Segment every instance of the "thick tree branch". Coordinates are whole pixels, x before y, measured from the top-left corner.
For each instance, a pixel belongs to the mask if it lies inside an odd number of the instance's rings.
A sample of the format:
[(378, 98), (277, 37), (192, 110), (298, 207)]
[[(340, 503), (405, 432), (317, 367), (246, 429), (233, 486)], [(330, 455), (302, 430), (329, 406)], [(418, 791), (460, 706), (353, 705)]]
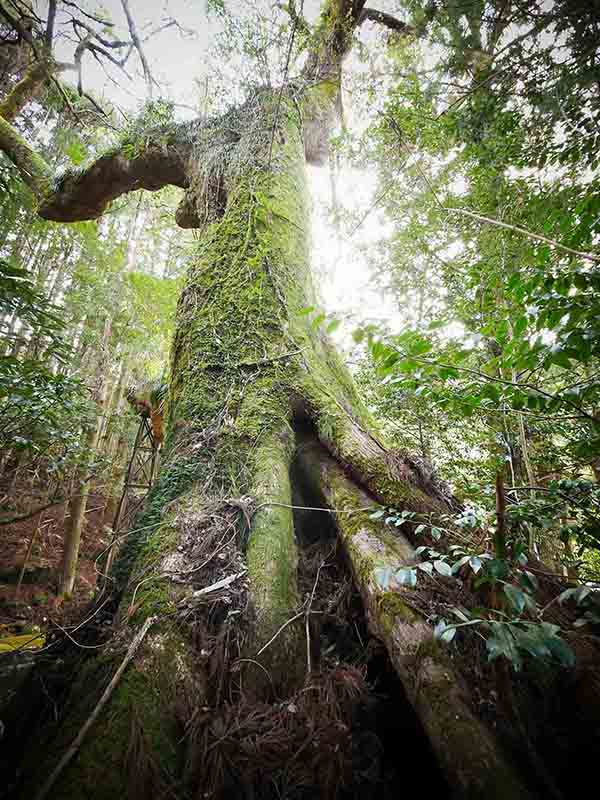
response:
[[(82, 59), (87, 49), (97, 60), (106, 59), (126, 73), (125, 64), (135, 48), (139, 53), (150, 94), (154, 82), (127, 0), (121, 0), (126, 14), (131, 40), (108, 39), (94, 26), (72, 14), (70, 22), (79, 40), (75, 50), (73, 63), (60, 66), (53, 61), (52, 50), (58, 4), (56, 0), (49, 0), (47, 20), (27, 14), (25, 9), (13, 2), (7, 7), (6, 3), (0, 4), (0, 17), (17, 35), (17, 41), (25, 41), (33, 51), (34, 63), (0, 106), (0, 113), (6, 121), (11, 122), (47, 82), (55, 83), (68, 109), (75, 114), (67, 95), (56, 78), (56, 73), (67, 68), (76, 69), (78, 77), (77, 83), (79, 96), (86, 98), (102, 115), (107, 116), (94, 98), (83, 90)], [(74, 3), (65, 3), (96, 24), (110, 24), (93, 15), (87, 14)], [(155, 33), (177, 24), (175, 20), (168, 20), (155, 31), (151, 31), (144, 41)], [(113, 51), (119, 52), (120, 58), (113, 55)]]
[(303, 70), (303, 76), (306, 81), (318, 83), (327, 81), (339, 84), (342, 61), (350, 48), (354, 31), (358, 24), (365, 3), (359, 0), (328, 0), (324, 4), (316, 27), (308, 58)]
[(371, 8), (364, 8), (361, 13), (358, 19), (358, 25), (362, 25), (364, 22), (369, 21), (380, 24), (396, 32), (406, 35), (416, 35), (417, 32), (415, 28), (387, 13)]
[(30, 28), (26, 26), (17, 18), (16, 18), (11, 15), (3, 4), (0, 7), (0, 17), (3, 17), (10, 27), (17, 32), (18, 36), (32, 46), (33, 46), (33, 39)]
[(20, 112), (35, 96), (47, 78), (48, 72), (48, 64), (44, 61), (37, 61), (32, 64), (22, 78), (13, 87), (9, 93), (0, 104), (0, 117), (2, 117), (8, 122), (12, 122)]
[(32, 83), (26, 75), (25, 88), (18, 84), (0, 107), (0, 112), (7, 112), (0, 116), (0, 148), (18, 169), (23, 179), (39, 201), (38, 213), (45, 219), (67, 222), (95, 219), (102, 214), (110, 202), (125, 193), (139, 189), (155, 191), (169, 184), (185, 188), (189, 185), (186, 169), (191, 147), (191, 137), (181, 135), (181, 126), (157, 129), (149, 141), (128, 143), (140, 153), (126, 158), (120, 150), (106, 153), (85, 169), (67, 172), (56, 182), (49, 167), (9, 121), (19, 111), (27, 87)]
[[(155, 191), (167, 185), (173, 185), (184, 188), (188, 185), (186, 169), (190, 146), (175, 144), (176, 129), (173, 129), (171, 142), (159, 145), (148, 145), (137, 155), (129, 159), (120, 152), (104, 154), (85, 170), (69, 172), (62, 177), (52, 194), (41, 203), (38, 212), (43, 218), (55, 221), (69, 222), (94, 219), (100, 217), (110, 202), (123, 194), (140, 189)], [(156, 140), (161, 139), (161, 132), (157, 131)]]
[[(189, 182), (187, 167), (191, 149), (190, 137), (181, 137), (179, 128), (162, 129), (134, 146), (140, 153), (128, 158), (120, 150), (104, 154), (86, 169), (67, 172), (53, 187), (51, 173), (44, 162), (5, 119), (0, 128), (0, 147), (20, 170), (24, 179), (40, 200), (39, 213), (45, 219), (67, 222), (94, 219), (100, 217), (110, 202), (125, 193), (139, 189), (157, 190), (168, 184), (186, 188)], [(380, 14), (365, 9), (363, 0), (327, 0), (317, 26), (303, 75), (308, 93), (316, 86), (318, 92), (309, 98), (307, 117), (314, 117), (326, 136), (337, 108), (337, 93), (343, 58), (351, 47), (353, 32), (363, 18)], [(86, 23), (73, 19), (74, 28), (86, 30), (76, 50), (74, 66), (78, 73), (79, 92), (83, 91), (81, 76), (81, 60), (85, 50), (101, 50), (91, 43), (95, 40), (105, 47), (115, 49), (128, 45), (138, 51), (149, 90), (154, 82), (127, 0), (120, 0), (128, 22), (131, 43), (106, 40)], [(13, 109), (9, 118), (17, 113)]]

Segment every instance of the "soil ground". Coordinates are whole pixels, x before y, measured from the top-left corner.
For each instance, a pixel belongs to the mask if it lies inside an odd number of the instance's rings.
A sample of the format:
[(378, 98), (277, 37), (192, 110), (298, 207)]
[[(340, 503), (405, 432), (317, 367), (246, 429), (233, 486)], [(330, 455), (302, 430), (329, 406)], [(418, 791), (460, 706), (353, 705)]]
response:
[[(64, 530), (61, 506), (57, 506), (19, 523), (3, 526), (0, 541), (0, 638), (36, 631), (36, 626), (43, 632), (56, 623), (62, 625), (78, 619), (91, 598), (97, 582), (95, 560), (109, 543), (110, 532), (104, 519), (105, 498), (98, 494), (90, 494), (82, 539), (76, 584), (72, 598), (65, 602), (58, 602), (56, 592), (60, 572)], [(18, 504), (14, 504), (15, 515), (41, 502), (21, 495)], [(18, 588), (19, 578), (33, 535), (35, 540), (26, 564), (21, 584)]]

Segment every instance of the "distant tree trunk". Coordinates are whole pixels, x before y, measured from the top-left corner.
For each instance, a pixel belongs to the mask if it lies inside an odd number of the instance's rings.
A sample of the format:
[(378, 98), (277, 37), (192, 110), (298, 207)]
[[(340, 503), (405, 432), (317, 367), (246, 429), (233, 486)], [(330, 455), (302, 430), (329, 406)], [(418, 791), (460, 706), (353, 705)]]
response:
[(84, 450), (89, 456), (84, 459), (84, 464), (73, 480), (72, 489), (74, 496), (68, 501), (68, 514), (65, 521), (66, 525), (64, 535), (63, 553), (59, 594), (64, 597), (72, 594), (77, 574), (77, 566), (82, 532), (84, 527), (87, 504), (90, 488), (90, 478), (85, 467), (89, 466), (91, 459), (95, 453), (98, 441), (100, 417), (89, 431), (83, 441)]
[(70, 245), (67, 249), (61, 256), (53, 277), (52, 281), (48, 289), (47, 294), (49, 302), (55, 304), (60, 300), (63, 290), (66, 277), (68, 273), (69, 260), (74, 246)]
[(116, 515), (123, 486), (122, 484), (126, 466), (128, 453), (126, 436), (122, 433), (116, 441), (116, 450), (111, 456), (111, 460), (112, 466), (109, 481), (105, 493), (105, 507), (103, 513), (103, 521), (105, 525), (112, 526)]
[(106, 318), (95, 377), (94, 398), (97, 409), (97, 416), (83, 438), (83, 457), (72, 484), (74, 495), (68, 505), (68, 514), (64, 536), (62, 567), (59, 594), (63, 596), (70, 595), (73, 591), (77, 573), (77, 566), (82, 532), (84, 525), (90, 486), (91, 477), (88, 473), (92, 462), (97, 452), (99, 440), (104, 421), (103, 414), (106, 400), (105, 355), (111, 331), (110, 318)]
[(107, 411), (102, 435), (103, 439), (101, 449), (105, 457), (111, 464), (110, 477), (104, 494), (105, 498), (105, 506), (103, 514), (103, 520), (106, 525), (112, 525), (117, 509), (122, 487), (122, 481), (128, 454), (125, 418), (126, 412), (122, 408), (124, 394), (129, 372), (128, 359), (124, 358), (121, 363), (118, 378), (114, 386), (113, 395), (107, 406)]

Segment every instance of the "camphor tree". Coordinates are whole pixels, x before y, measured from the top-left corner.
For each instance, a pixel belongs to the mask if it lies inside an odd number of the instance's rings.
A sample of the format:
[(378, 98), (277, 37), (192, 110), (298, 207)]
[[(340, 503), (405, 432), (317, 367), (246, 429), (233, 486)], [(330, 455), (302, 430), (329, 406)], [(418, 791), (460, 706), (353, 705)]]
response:
[[(529, 793), (490, 732), (473, 711), (462, 680), (424, 617), (412, 609), (410, 586), (382, 586), (378, 574), (416, 563), (413, 547), (401, 533), (392, 533), (369, 513), (374, 501), (432, 518), (452, 510), (452, 499), (405, 454), (387, 450), (331, 342), (302, 312), (316, 303), (310, 272), (306, 163), (321, 164), (327, 155), (327, 141), (338, 114), (342, 63), (358, 26), (369, 18), (410, 34), (413, 30), (355, 0), (325, 0), (316, 28), (307, 37), (302, 19), (290, 4), (293, 31), (305, 38), (306, 59), (298, 77), (276, 88), (262, 88), (220, 117), (188, 123), (131, 127), (118, 145), (87, 166), (57, 177), (6, 119), (0, 120), (0, 145), (38, 198), (40, 216), (60, 223), (99, 218), (113, 199), (133, 190), (178, 186), (184, 193), (175, 218), (180, 226), (202, 231), (179, 303), (170, 370), (167, 438), (160, 477), (143, 515), (125, 541), (116, 570), (125, 588), (117, 614), (115, 635), (100, 657), (91, 657), (80, 672), (64, 722), (28, 773), (27, 793), (43, 797), (249, 796), (269, 778), (252, 772), (252, 760), (268, 756), (235, 750), (235, 733), (247, 726), (256, 733), (283, 716), (300, 724), (317, 681), (311, 604), (321, 571), (304, 599), (298, 583), (298, 550), (303, 538), (325, 536), (331, 518), (363, 603), (370, 630), (384, 645), (452, 790), (460, 797), (528, 797)], [(308, 722), (291, 753), (276, 750), (281, 723), (267, 761), (271, 773), (291, 776), (316, 731)], [(327, 730), (318, 741), (323, 764), (314, 782), (333, 780), (330, 772), (341, 752), (337, 738), (328, 750)], [(337, 698), (338, 706), (356, 690), (348, 672), (336, 685), (334, 672), (319, 679)], [(295, 530), (294, 504), (330, 510)], [(249, 785), (232, 785), (233, 761), (244, 762)], [(228, 739), (234, 744), (226, 759), (219, 744)], [(318, 712), (326, 718), (325, 700)]]

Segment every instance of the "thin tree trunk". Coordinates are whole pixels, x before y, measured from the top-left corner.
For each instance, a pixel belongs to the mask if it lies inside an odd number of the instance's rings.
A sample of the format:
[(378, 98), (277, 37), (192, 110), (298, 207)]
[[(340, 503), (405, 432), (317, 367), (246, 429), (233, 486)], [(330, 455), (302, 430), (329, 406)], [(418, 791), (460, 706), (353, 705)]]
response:
[(74, 479), (75, 496), (69, 503), (69, 512), (68, 523), (65, 530), (61, 577), (59, 588), (59, 594), (64, 597), (72, 594), (76, 578), (80, 545), (90, 487), (89, 469), (98, 448), (98, 444), (104, 420), (103, 415), (106, 399), (105, 356), (111, 332), (111, 320), (106, 318), (96, 373), (95, 401), (97, 406), (97, 415), (94, 423), (84, 437), (83, 444), (83, 459)]

